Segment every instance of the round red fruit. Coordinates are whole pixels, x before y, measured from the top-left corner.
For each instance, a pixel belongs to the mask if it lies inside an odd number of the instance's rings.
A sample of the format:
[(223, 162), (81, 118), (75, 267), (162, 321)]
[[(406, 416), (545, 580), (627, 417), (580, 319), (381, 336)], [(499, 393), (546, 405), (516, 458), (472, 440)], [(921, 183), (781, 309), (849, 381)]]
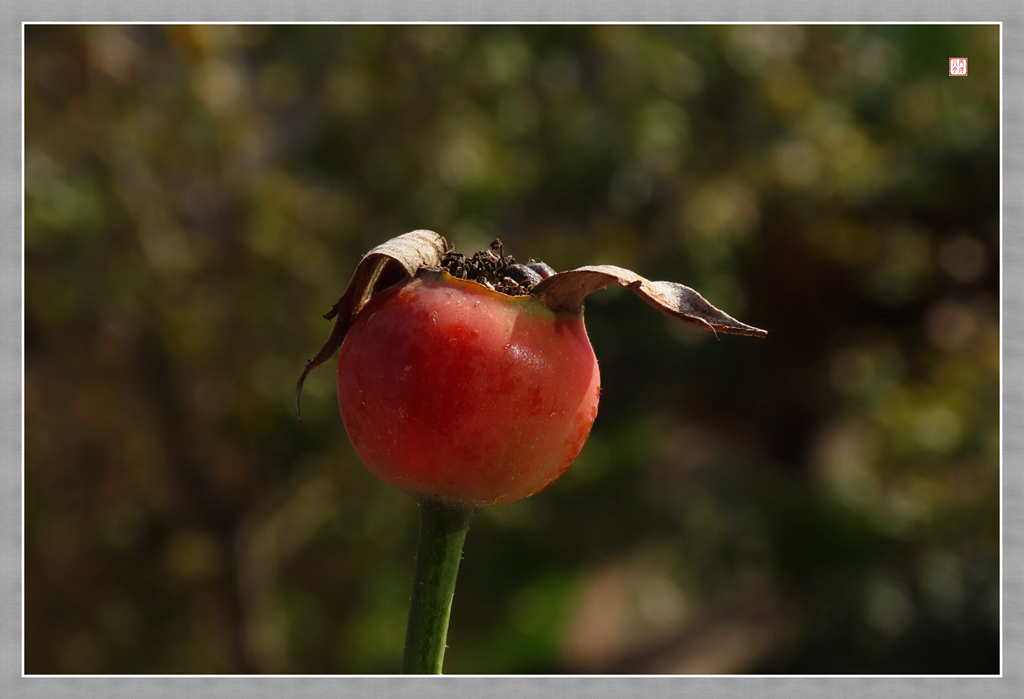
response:
[(472, 507), (515, 502), (543, 490), (567, 470), (584, 445), (597, 413), (600, 380), (597, 363), (580, 314), (554, 313), (530, 296), (508, 296), (471, 281), (455, 279), (444, 272), (422, 270), (413, 278), (399, 283), (374, 296), (358, 314), (345, 337), (339, 354), (338, 397), (345, 428), (359, 456), (378, 477), (415, 497)]

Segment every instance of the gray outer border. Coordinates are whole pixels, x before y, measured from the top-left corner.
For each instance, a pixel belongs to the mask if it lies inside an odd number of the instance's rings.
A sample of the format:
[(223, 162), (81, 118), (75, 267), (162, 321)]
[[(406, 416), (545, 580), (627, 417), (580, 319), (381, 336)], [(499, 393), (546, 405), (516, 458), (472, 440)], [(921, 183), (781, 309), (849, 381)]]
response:
[[(1019, 273), (1006, 278), (1005, 270), (1022, 271), (1024, 254), (1019, 231), (1022, 225), (1022, 98), (1024, 6), (1017, 0), (922, 1), (862, 0), (845, 12), (836, 5), (803, 0), (777, 0), (770, 8), (757, 1), (720, 0), (678, 6), (666, 1), (554, 0), (389, 0), (373, 3), (362, 0), (292, 0), (286, 4), (268, 0), (196, 0), (140, 5), (130, 0), (14, 0), (0, 9), (0, 111), (0, 146), (4, 155), (0, 169), (0, 212), (6, 233), (0, 240), (0, 449), (3, 467), (0, 477), (0, 692), (4, 697), (228, 697), (430, 697), (614, 697), (650, 699), (692, 694), (710, 698), (756, 696), (805, 698), (835, 695), (846, 697), (1024, 697), (1020, 660), (1024, 655), (1021, 612), (1023, 524), (1021, 508), (1024, 472), (1006, 466), (1019, 464), (1024, 448), (1024, 433), (1004, 429), (1003, 511), (1004, 517), (1003, 678), (770, 678), (748, 677), (696, 678), (663, 677), (637, 678), (524, 677), (364, 678), (357, 677), (235, 678), (63, 678), (22, 677), (21, 633), (22, 299), (21, 72), (22, 22), (359, 22), (772, 22), (1003, 22), (1003, 201), (1004, 327), (1019, 328), (1024, 304), (1024, 278)], [(1021, 330), (1003, 333), (1004, 425), (1022, 425)]]

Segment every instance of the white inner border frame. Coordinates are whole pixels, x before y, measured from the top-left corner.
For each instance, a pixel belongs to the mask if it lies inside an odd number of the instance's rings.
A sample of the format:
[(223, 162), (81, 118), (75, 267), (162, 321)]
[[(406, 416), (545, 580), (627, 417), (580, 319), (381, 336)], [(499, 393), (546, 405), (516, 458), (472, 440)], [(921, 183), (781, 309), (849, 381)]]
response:
[[(0, 240), (0, 445), (3, 467), (0, 476), (0, 688), (3, 697), (338, 697), (548, 697), (668, 698), (690, 693), (703, 697), (890, 697), (1024, 697), (1021, 603), (1024, 579), (1019, 555), (1024, 547), (1023, 474), (1005, 466), (1019, 462), (1024, 450), (1024, 432), (1005, 427), (1022, 425), (1021, 331), (1007, 333), (1024, 306), (1024, 250), (1021, 245), (1022, 211), (1022, 90), (1024, 86), (1024, 6), (1017, 0), (975, 0), (971, 2), (862, 0), (848, 10), (804, 0), (780, 0), (769, 7), (750, 0), (722, 0), (693, 7), (662, 1), (509, 0), (489, 3), (481, 0), (297, 0), (282, 4), (273, 0), (179, 0), (173, 3), (140, 3), (129, 0), (13, 0), (0, 9), (3, 126), (0, 210), (7, 232)], [(913, 676), (747, 676), (725, 677), (677, 676), (600, 677), (580, 676), (452, 676), (423, 678), (395, 676), (27, 676), (23, 675), (23, 451), (23, 73), (23, 24), (39, 22), (66, 23), (606, 23), (1001, 23), (1001, 340), (1002, 379), (1001, 394), (1001, 547), (1002, 675), (977, 677)]]

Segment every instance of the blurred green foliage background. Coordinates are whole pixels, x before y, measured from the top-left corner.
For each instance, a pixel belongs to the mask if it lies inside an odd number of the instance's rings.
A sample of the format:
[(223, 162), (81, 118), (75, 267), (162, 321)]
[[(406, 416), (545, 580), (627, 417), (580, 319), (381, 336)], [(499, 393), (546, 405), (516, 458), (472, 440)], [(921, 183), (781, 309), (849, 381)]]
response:
[[(87, 26), (32, 25), (25, 28), (25, 665), (28, 673), (393, 673), (399, 669), (413, 566), (417, 514), (412, 500), (379, 482), (361, 465), (343, 433), (330, 368), (313, 372), (299, 425), (292, 408), (294, 381), (331, 330), (320, 316), (339, 298), (362, 252), (415, 227), (437, 230), (468, 254), (501, 237), (508, 253), (564, 269), (607, 262), (690, 285), (728, 313), (771, 332), (765, 341), (712, 335), (672, 322), (620, 289), (590, 296), (586, 321), (604, 376), (601, 409), (590, 441), (569, 474), (534, 499), (478, 512), (469, 536), (449, 636), (447, 673), (996, 673), (999, 668), (999, 31), (997, 26)], [(968, 77), (948, 77), (947, 58), (968, 57)]]

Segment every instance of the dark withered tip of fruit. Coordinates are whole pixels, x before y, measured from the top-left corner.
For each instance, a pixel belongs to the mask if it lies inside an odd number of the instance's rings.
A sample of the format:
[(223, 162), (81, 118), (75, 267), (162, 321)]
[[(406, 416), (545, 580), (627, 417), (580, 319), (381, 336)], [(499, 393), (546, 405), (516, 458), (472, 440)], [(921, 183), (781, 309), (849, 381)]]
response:
[(544, 277), (525, 265), (517, 264), (514, 257), (505, 253), (500, 239), (495, 238), (487, 249), (479, 251), (470, 256), (452, 251), (447, 252), (442, 258), (438, 266), (453, 277), (473, 281), (487, 288), (509, 296), (525, 296)]

